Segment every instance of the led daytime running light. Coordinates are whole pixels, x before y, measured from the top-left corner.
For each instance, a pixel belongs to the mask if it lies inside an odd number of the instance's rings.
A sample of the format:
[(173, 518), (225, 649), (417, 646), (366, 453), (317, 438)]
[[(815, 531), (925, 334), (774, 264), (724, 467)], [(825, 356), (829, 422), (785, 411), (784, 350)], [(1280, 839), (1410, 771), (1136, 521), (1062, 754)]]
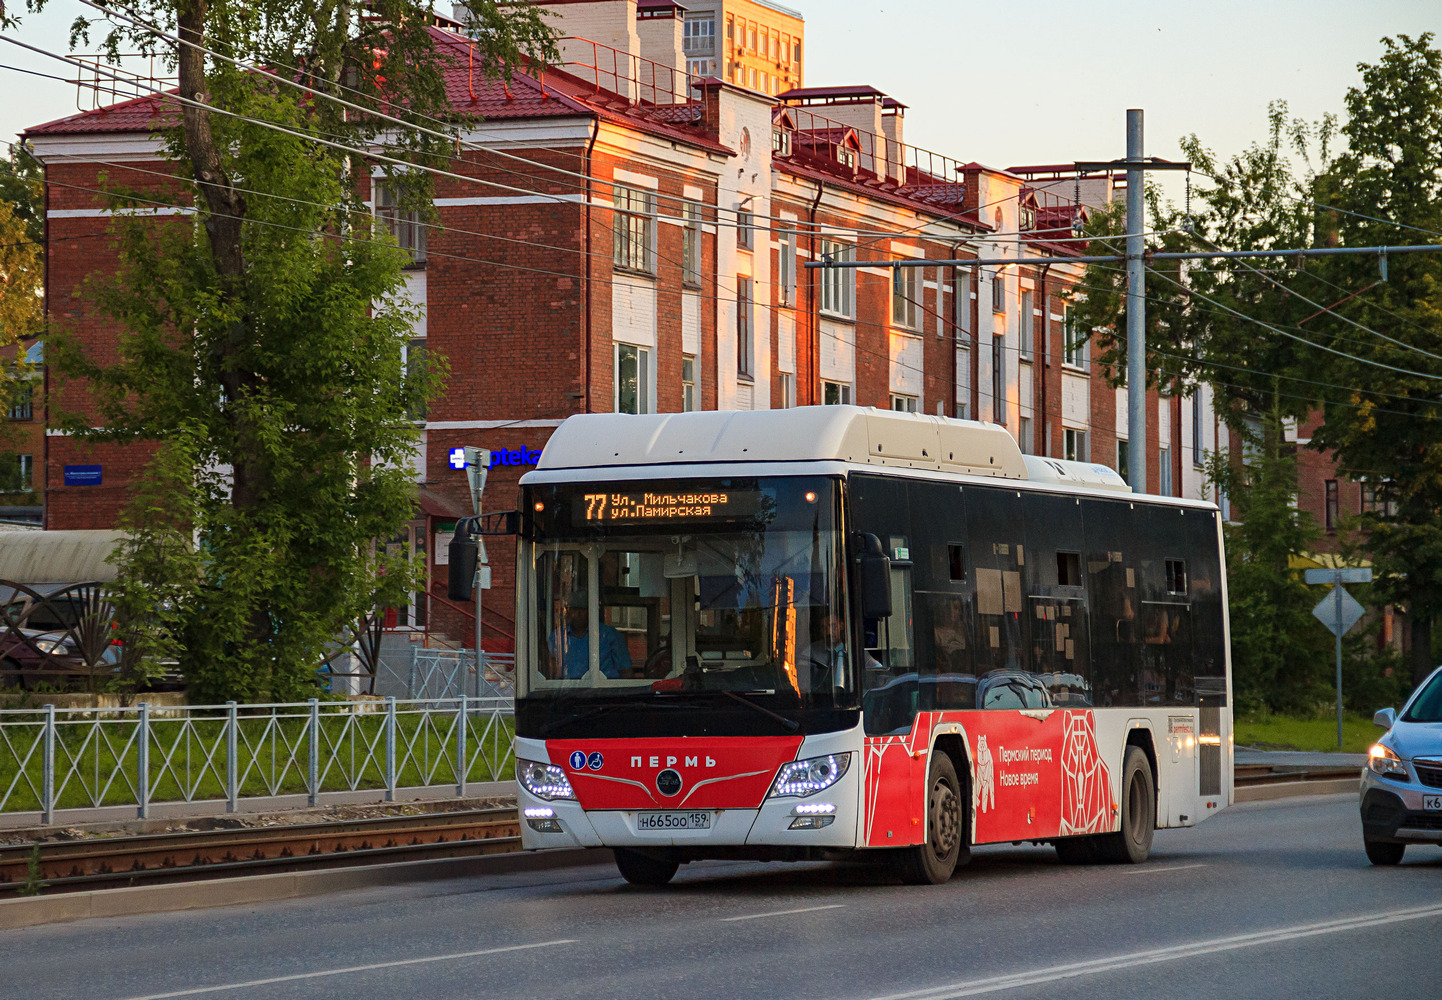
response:
[(537, 797), (547, 801), (557, 799), (575, 799), (575, 793), (568, 778), (560, 767), (545, 763), (517, 760), (517, 776), (522, 786), (529, 792)]
[(537, 819), (554, 817), (555, 812), (552, 808), (546, 807), (529, 807), (523, 810), (526, 818), (535, 818)]
[(827, 815), (834, 814), (836, 810), (835, 805), (830, 803), (809, 803), (796, 806), (793, 810), (794, 815)]
[(768, 797), (808, 797), (833, 786), (849, 769), (851, 753), (840, 753), (790, 762), (781, 767)]

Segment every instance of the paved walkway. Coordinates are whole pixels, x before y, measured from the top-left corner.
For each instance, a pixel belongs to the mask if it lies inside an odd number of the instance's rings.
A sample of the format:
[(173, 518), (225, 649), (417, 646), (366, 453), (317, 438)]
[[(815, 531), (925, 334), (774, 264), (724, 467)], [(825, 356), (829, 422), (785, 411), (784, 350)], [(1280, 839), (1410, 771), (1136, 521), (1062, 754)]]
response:
[[(237, 813), (226, 813), (224, 800), (194, 803), (151, 803), (150, 820), (139, 820), (135, 805), (85, 809), (67, 809), (58, 811), (55, 824), (42, 828), (38, 811), (0, 814), (0, 841), (11, 831), (53, 830), (97, 824), (124, 825), (127, 832), (144, 833), (150, 825), (162, 829), (174, 820), (210, 817), (225, 818), (242, 818), (279, 813), (316, 812), (318, 820), (329, 807), (348, 805), (385, 805), (385, 793), (383, 789), (349, 792), (322, 792), (318, 806), (312, 809), (305, 794), (240, 799)], [(464, 796), (457, 796), (455, 785), (397, 789), (394, 803), (424, 802), (439, 803), (514, 796), (517, 788), (513, 781), (468, 783)]]
[(1238, 765), (1267, 765), (1275, 767), (1300, 768), (1313, 768), (1364, 767), (1367, 761), (1367, 754), (1330, 752), (1268, 751), (1249, 750), (1239, 747), (1234, 751), (1234, 763)]

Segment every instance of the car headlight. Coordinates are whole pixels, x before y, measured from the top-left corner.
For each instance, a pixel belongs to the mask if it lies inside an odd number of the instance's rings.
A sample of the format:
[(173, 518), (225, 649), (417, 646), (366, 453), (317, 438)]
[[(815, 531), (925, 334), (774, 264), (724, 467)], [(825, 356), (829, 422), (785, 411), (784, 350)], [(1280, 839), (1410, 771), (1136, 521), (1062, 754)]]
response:
[(558, 766), (537, 762), (517, 760), (517, 777), (524, 788), (537, 797), (548, 801), (556, 799), (575, 799), (575, 793), (564, 771)]
[(67, 648), (65, 642), (61, 639), (41, 639), (35, 641), (34, 646), (39, 652), (49, 655), (65, 652)]
[(780, 769), (768, 797), (772, 798), (787, 797), (806, 797), (827, 789), (836, 783), (849, 769), (851, 753), (841, 753), (791, 762), (783, 765)]
[(1407, 780), (1408, 773), (1405, 765), (1395, 752), (1380, 743), (1374, 745), (1370, 748), (1368, 765), (1372, 772), (1379, 775)]

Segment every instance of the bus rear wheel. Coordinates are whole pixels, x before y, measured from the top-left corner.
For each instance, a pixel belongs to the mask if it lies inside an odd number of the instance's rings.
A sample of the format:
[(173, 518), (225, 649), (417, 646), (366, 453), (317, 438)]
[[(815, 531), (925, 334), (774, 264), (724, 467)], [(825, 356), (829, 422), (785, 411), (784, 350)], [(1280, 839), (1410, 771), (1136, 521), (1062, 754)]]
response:
[(954, 766), (948, 754), (938, 752), (933, 755), (928, 778), (927, 813), (927, 834), (925, 843), (904, 849), (896, 857), (897, 870), (904, 884), (943, 884), (951, 878), (964, 852), (969, 854), (960, 783)]
[(1121, 829), (1117, 833), (1102, 835), (1097, 838), (1097, 845), (1102, 860), (1114, 863), (1138, 864), (1147, 860), (1155, 831), (1156, 809), (1155, 785), (1149, 761), (1144, 751), (1139, 746), (1129, 745), (1124, 756), (1121, 813)]
[(615, 848), (613, 852), (619, 872), (626, 881), (635, 885), (656, 887), (669, 883), (679, 869), (679, 862), (666, 857), (623, 848)]

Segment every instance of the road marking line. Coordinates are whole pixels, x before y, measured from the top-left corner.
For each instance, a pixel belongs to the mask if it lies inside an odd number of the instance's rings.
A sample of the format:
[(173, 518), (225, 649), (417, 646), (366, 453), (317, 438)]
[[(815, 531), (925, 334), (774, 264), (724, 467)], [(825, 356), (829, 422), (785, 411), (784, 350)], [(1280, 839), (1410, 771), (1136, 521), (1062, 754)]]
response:
[(545, 942), (494, 948), (481, 950), (376, 963), (226, 984), (193, 988), (129, 998), (127, 1000), (163, 1000), (298, 981), (384, 969), (464, 959), (575, 943), (574, 938)]
[(871, 1000), (950, 1000), (993, 993), (1187, 958), (1196, 957), (1415, 920), (1442, 917), (1442, 904), (1275, 929), (1043, 968), (1033, 971), (962, 982), (873, 998)]
[(810, 907), (791, 909), (725, 918), (721, 918), (723, 922), (736, 922), (778, 916), (820, 911), (841, 908), (845, 908), (845, 904), (830, 904)]
[(1180, 865), (1151, 868), (1153, 867), (1138, 868), (1130, 870), (1124, 870), (1119, 874), (1134, 875), (1141, 875), (1175, 871), (1199, 868), (1209, 866), (1205, 863), (1196, 863), (1192, 864)]

